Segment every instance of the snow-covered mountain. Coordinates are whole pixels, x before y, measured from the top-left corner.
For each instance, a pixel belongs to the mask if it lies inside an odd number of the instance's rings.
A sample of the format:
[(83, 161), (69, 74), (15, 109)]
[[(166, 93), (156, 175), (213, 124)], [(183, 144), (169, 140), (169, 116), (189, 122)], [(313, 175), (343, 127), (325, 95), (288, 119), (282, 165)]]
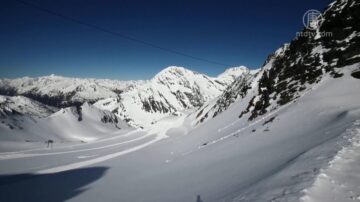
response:
[(58, 108), (60, 107), (77, 106), (87, 102), (92, 103), (96, 102), (97, 107), (113, 112), (123, 119), (136, 126), (143, 126), (150, 125), (160, 119), (170, 114), (183, 110), (201, 106), (206, 102), (221, 94), (224, 89), (229, 85), (238, 77), (249, 70), (244, 66), (227, 69), (225, 72), (214, 78), (180, 67), (171, 66), (161, 71), (150, 80), (145, 81), (124, 81), (101, 79), (90, 79), (70, 78), (53, 75), (35, 78), (26, 77), (15, 79), (0, 79), (0, 95), (15, 96), (19, 95), (25, 97), (35, 100), (45, 105)]
[(171, 114), (177, 114), (184, 110), (193, 109), (198, 107), (220, 95), (226, 87), (230, 84), (237, 78), (250, 71), (246, 67), (232, 68), (226, 71), (218, 77), (214, 78), (180, 67), (171, 66), (163, 70), (153, 77), (150, 81), (127, 90), (121, 94), (116, 98), (110, 98), (98, 101), (95, 105), (100, 108), (112, 111), (123, 119), (134, 125), (143, 126), (149, 126), (159, 120)]
[(134, 87), (135, 85), (143, 83), (143, 81), (125, 81), (102, 79), (93, 79), (71, 78), (53, 75), (34, 78), (26, 77), (15, 79), (0, 79), (0, 94), (9, 96), (20, 95), (36, 100), (44, 104), (56, 107), (64, 107), (77, 105), (86, 102), (94, 102), (100, 99), (112, 97), (115, 97), (126, 89)]

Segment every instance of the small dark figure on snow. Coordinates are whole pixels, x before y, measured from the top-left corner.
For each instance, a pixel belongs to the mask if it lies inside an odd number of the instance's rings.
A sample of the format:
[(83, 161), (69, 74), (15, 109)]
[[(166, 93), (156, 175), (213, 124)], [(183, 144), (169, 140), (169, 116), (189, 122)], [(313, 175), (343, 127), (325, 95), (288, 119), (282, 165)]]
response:
[(46, 141), (47, 147), (48, 148), (52, 148), (53, 146), (54, 141), (50, 139)]
[(203, 202), (200, 195), (197, 195), (197, 199), (196, 202)]

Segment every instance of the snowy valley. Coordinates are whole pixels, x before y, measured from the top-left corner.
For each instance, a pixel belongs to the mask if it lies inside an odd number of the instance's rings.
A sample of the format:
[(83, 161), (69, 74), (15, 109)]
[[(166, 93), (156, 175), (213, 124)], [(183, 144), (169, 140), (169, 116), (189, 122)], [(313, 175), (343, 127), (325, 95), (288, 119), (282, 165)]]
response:
[[(220, 75), (213, 77), (181, 67), (172, 66), (164, 69), (149, 80), (128, 81), (70, 78), (53, 75), (35, 78), (0, 79), (0, 201), (62, 201), (73, 201), (176, 202), (299, 201), (307, 202), (334, 201), (360, 201), (360, 77), (360, 3), (355, 0), (339, 0), (329, 5), (324, 12), (321, 26), (313, 30), (305, 30), (315, 34), (307, 37), (297, 37), (270, 55), (260, 69), (249, 69), (243, 66), (228, 68)], [(331, 32), (333, 37), (321, 36), (319, 32)]]

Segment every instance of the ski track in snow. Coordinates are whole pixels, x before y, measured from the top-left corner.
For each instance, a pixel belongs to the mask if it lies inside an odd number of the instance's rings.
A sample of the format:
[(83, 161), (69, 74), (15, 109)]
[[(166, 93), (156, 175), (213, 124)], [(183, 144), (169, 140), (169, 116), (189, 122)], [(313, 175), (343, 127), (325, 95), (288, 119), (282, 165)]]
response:
[(81, 159), (90, 158), (98, 156), (99, 155), (82, 155), (77, 157), (79, 159)]
[(63, 154), (76, 153), (80, 152), (89, 151), (99, 150), (109, 148), (134, 142), (144, 139), (148, 137), (150, 137), (153, 135), (144, 135), (140, 137), (130, 140), (108, 145), (97, 147), (85, 149), (81, 149), (69, 151), (54, 152), (46, 153), (36, 153), (34, 154), (20, 153), (4, 154), (0, 155), (0, 160), (6, 160), (10, 159), (23, 158), (41, 156), (58, 155)]
[(136, 146), (126, 150), (110, 154), (96, 158), (90, 160), (73, 163), (56, 167), (48, 169), (37, 171), (36, 170), (35, 174), (45, 174), (56, 173), (66, 171), (83, 167), (98, 163), (112, 159), (129, 153), (139, 150), (152, 144), (162, 139), (164, 138), (162, 138), (156, 137), (156, 138), (143, 144)]
[[(142, 131), (138, 129), (136, 130), (134, 130), (122, 135), (116, 135), (112, 137), (100, 139), (95, 141), (86, 143), (86, 145), (99, 144), (97, 143), (105, 142), (111, 140), (115, 140), (120, 138), (127, 137), (137, 132)], [(48, 148), (33, 148), (35, 149), (30, 149), (17, 151), (11, 152), (1, 152), (0, 155), (0, 160), (6, 159), (6, 156), (10, 156), (18, 154), (22, 154), (28, 152), (41, 151), (48, 150)], [(53, 148), (56, 149), (60, 149), (73, 148), (79, 146), (84, 146), (84, 143), (78, 143), (80, 144), (75, 144), (63, 146), (56, 146), (56, 143)]]

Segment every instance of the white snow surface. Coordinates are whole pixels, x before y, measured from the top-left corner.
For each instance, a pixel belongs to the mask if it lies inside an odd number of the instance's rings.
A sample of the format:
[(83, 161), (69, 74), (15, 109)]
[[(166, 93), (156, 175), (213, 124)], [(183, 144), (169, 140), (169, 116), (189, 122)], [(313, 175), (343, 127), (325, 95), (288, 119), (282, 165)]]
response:
[(304, 202), (320, 202), (324, 201), (331, 202), (336, 202), (340, 201), (345, 202), (356, 201), (360, 201), (360, 175), (359, 177), (360, 169), (360, 121), (356, 121), (353, 128), (349, 128), (346, 132), (349, 139), (348, 145), (344, 146), (343, 147), (330, 162), (327, 168), (321, 169), (314, 183), (311, 187), (304, 190), (305, 195), (300, 200)]

